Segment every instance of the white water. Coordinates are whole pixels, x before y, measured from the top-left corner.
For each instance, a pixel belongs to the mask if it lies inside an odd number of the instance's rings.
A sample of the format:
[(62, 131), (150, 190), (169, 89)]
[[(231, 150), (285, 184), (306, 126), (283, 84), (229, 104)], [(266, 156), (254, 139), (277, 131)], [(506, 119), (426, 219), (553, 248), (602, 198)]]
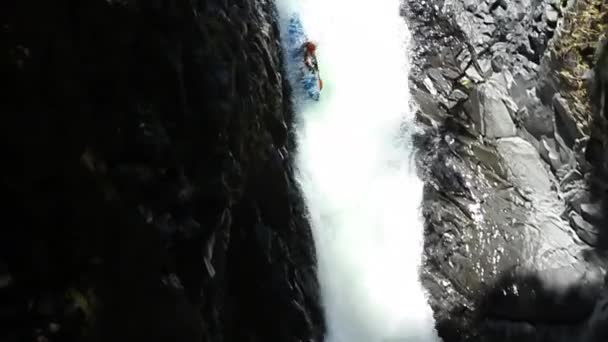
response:
[(409, 107), (407, 46), (409, 35), (404, 19), (399, 16), (399, 0), (277, 0), (281, 18), (285, 20), (292, 11), (300, 13), (309, 38), (318, 43), (317, 57), (325, 87), (320, 102), (297, 103), (298, 175), (308, 208), (317, 250), (319, 278), (328, 328), (327, 342), (371, 342), (392, 341), (429, 342), (437, 340), (432, 313), (419, 280), (419, 268), (422, 254), (423, 234), (419, 208), (422, 196), (422, 183), (415, 175), (408, 130), (413, 127), (413, 114)]

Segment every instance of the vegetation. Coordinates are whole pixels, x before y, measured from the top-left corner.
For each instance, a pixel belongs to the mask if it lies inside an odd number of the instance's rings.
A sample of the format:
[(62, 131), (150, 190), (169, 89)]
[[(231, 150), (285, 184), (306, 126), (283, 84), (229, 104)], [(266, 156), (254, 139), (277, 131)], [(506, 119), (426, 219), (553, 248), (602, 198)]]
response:
[(583, 129), (588, 133), (591, 116), (591, 111), (589, 99), (589, 90), (585, 78), (585, 74), (592, 69), (595, 63), (595, 50), (600, 40), (604, 38), (608, 27), (608, 0), (577, 0), (576, 4), (564, 11), (564, 19), (559, 34), (559, 38), (555, 40), (553, 48), (558, 64), (563, 68), (557, 72), (562, 88), (561, 95), (569, 101), (578, 122), (582, 124)]

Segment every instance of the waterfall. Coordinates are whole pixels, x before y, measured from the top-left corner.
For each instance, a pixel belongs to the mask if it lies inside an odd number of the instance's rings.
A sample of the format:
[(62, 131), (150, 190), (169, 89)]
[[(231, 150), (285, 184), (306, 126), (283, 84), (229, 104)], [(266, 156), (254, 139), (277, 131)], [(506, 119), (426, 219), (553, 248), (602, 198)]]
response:
[(316, 246), (321, 293), (328, 326), (326, 342), (438, 341), (431, 310), (419, 278), (423, 241), (423, 225), (419, 210), (422, 198), (422, 182), (417, 178), (412, 160), (411, 132), (414, 126), (408, 87), (408, 49), (409, 35), (404, 18), (400, 16), (400, 0), (277, 0), (284, 44), (288, 51), (288, 20), (294, 15), (300, 18), (308, 38), (316, 42), (318, 47), (317, 56), (324, 87), (318, 102), (297, 91), (300, 87), (298, 59), (286, 53), (288, 75), (293, 88), (297, 119), (296, 128), (298, 141), (297, 162), (298, 178), (307, 206)]

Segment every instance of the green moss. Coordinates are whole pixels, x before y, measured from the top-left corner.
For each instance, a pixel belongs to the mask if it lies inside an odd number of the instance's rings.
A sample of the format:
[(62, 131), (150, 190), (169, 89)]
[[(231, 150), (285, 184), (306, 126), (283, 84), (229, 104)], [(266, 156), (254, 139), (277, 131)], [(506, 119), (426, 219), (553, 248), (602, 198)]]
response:
[(580, 0), (570, 9), (565, 11), (563, 24), (553, 48), (558, 64), (563, 68), (557, 74), (561, 84), (561, 95), (571, 103), (578, 120), (582, 124), (584, 131), (588, 132), (591, 115), (588, 90), (583, 77), (587, 71), (593, 68), (594, 63), (593, 56), (598, 42), (608, 28), (608, 4), (604, 4), (605, 0)]

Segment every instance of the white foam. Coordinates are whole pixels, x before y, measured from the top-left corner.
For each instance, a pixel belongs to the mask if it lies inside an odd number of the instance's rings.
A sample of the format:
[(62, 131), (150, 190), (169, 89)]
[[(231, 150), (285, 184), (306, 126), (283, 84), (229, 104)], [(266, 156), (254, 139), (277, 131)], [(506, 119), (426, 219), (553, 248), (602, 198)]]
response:
[(422, 184), (415, 174), (411, 159), (412, 148), (403, 127), (412, 127), (413, 114), (409, 107), (408, 74), (408, 48), (409, 34), (404, 19), (399, 16), (399, 0), (322, 0), (278, 1), (279, 13), (284, 20), (292, 12), (300, 13), (309, 38), (319, 43), (317, 55), (324, 86), (320, 102), (298, 103), (297, 114), (298, 153), (297, 160), (298, 177), (310, 214), (318, 259), (318, 272), (328, 328), (327, 342), (438, 341), (431, 311), (419, 279), (423, 240), (423, 226), (419, 211), (422, 195)]

